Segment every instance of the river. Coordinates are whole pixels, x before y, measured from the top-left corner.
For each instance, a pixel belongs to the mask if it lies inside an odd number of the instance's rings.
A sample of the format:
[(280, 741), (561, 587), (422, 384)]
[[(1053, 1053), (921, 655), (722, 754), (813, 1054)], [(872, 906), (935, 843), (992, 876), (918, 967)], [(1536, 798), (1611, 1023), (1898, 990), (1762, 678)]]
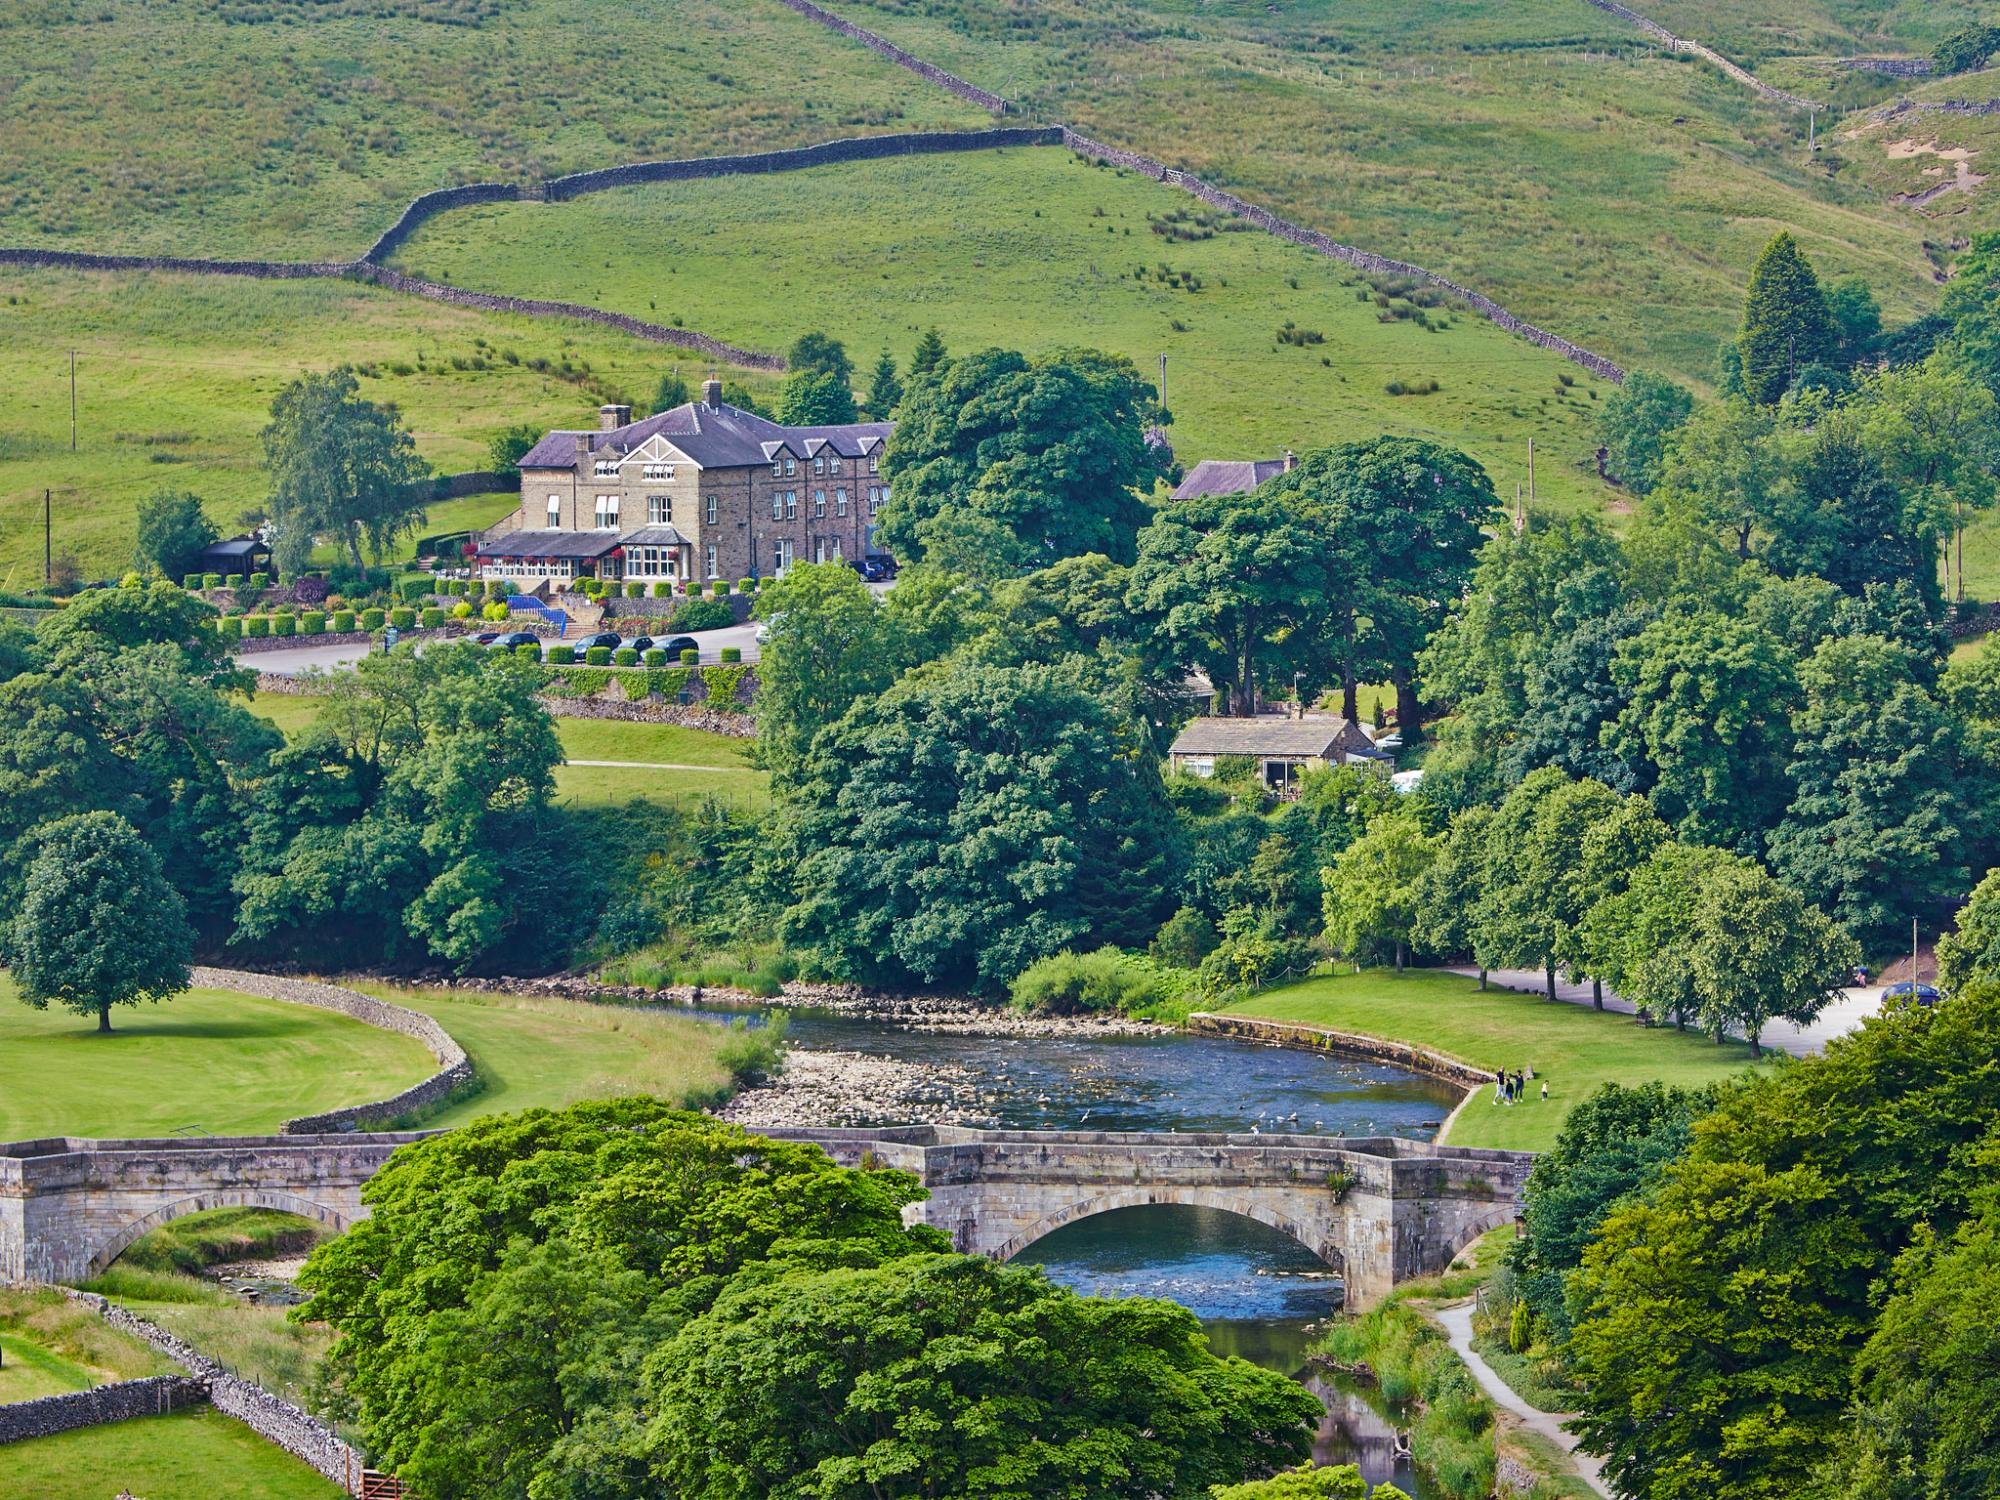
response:
[[(1392, 1065), (1355, 1058), (1184, 1035), (1031, 1037), (968, 1035), (906, 1029), (889, 1023), (801, 1010), (791, 1017), (790, 1040), (805, 1051), (858, 1053), (913, 1065), (936, 1080), (927, 1107), (956, 1109), (966, 1123), (1018, 1128), (1394, 1135), (1431, 1140), (1461, 1095), (1452, 1086)], [(1304, 1361), (1310, 1325), (1338, 1310), (1342, 1295), (1337, 1275), (1308, 1251), (1273, 1228), (1217, 1210), (1152, 1205), (1107, 1213), (1066, 1226), (1023, 1252), (1019, 1260), (1042, 1264), (1054, 1279), (1093, 1295), (1164, 1297), (1184, 1304), (1203, 1321), (1213, 1347), (1308, 1381), (1329, 1407), (1315, 1451), (1319, 1462), (1357, 1462), (1372, 1484), (1389, 1480), (1420, 1500), (1431, 1492), (1391, 1449), (1396, 1423), (1373, 1390), (1310, 1376)], [(898, 1120), (854, 1118), (856, 1124), (898, 1124)]]

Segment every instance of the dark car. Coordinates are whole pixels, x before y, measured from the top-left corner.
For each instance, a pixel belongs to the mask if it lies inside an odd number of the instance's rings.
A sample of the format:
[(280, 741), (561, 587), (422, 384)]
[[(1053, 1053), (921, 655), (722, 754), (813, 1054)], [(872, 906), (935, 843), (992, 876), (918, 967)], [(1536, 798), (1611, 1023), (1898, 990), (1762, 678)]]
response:
[(624, 646), (630, 649), (641, 652), (654, 648), (656, 642), (649, 636), (641, 635), (624, 641)]
[(621, 638), (616, 632), (602, 631), (573, 643), (579, 654), (596, 647), (614, 650), (620, 646)]
[(887, 582), (895, 578), (896, 566), (894, 559), (885, 554), (870, 554), (854, 561), (852, 565), (864, 580), (870, 582)]
[(511, 651), (528, 645), (534, 648), (539, 660), (542, 649), (542, 642), (540, 637), (531, 632), (517, 631), (501, 635), (492, 643), (495, 649)]
[(501, 632), (488, 630), (479, 632), (472, 638), (475, 644), (485, 646), (493, 644), (499, 637)]
[(692, 636), (676, 636), (659, 643), (656, 648), (664, 651), (670, 662), (678, 662), (681, 652), (690, 650), (699, 651), (699, 644)]
[(1941, 991), (1929, 984), (1919, 982), (1901, 981), (1887, 985), (1882, 993), (1885, 1006), (1894, 1001), (1912, 1001), (1921, 1008), (1933, 1005), (1943, 998)]

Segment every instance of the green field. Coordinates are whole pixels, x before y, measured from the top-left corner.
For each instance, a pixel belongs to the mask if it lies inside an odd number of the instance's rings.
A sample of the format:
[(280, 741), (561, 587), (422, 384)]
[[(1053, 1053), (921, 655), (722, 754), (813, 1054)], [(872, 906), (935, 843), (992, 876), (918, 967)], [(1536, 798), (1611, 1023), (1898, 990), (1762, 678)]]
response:
[(170, 1372), (169, 1364), (142, 1342), (111, 1328), (88, 1309), (49, 1289), (11, 1288), (0, 1291), (0, 1404), (31, 1400), (43, 1396), (87, 1389), (100, 1384)]
[[(513, 423), (595, 426), (595, 407), (609, 394), (644, 402), (665, 370), (700, 373), (684, 353), (590, 325), (492, 314), (444, 306), (349, 282), (264, 282), (152, 274), (78, 273), (0, 268), (0, 471), (0, 590), (40, 581), (44, 488), (53, 489), (54, 550), (73, 552), (101, 574), (130, 566), (137, 501), (160, 488), (193, 490), (227, 535), (267, 493), (259, 436), (277, 390), (300, 374), (348, 363), (363, 367), (362, 394), (397, 406), (425, 458), (443, 473), (488, 468), (490, 438)], [(439, 506), (428, 530), (441, 530), (502, 513), (489, 501)], [(71, 454), (68, 350), (78, 350), (79, 447)]]
[[(753, 811), (769, 805), (768, 776), (749, 767), (744, 757), (749, 741), (674, 725), (621, 721), (557, 718), (554, 723), (565, 754), (572, 759), (630, 762), (621, 766), (561, 765), (554, 773), (558, 799), (579, 807), (613, 806), (643, 797), (672, 806), (692, 805), (711, 798)], [(254, 701), (253, 709), (289, 736), (296, 736), (315, 720), (324, 700), (306, 695), (265, 694)]]
[(985, 124), (985, 115), (768, 0), (331, 0), (308, 7), (252, 0), (188, 0), (166, 8), (141, 0), (103, 0), (85, 10), (31, 0), (0, 8), (0, 50), (10, 60), (0, 92), (0, 243), (175, 254), (350, 259), (365, 250), (417, 193), (463, 181), (516, 180), (657, 157), (753, 151), (863, 133)]
[(6, 1058), (6, 1084), (0, 1088), (0, 1141), (58, 1135), (113, 1137), (159, 1135), (188, 1126), (216, 1135), (268, 1133), (289, 1118), (382, 1098), (412, 1085), (436, 1071), (434, 1060), (416, 1040), (317, 1009), (201, 988), (162, 1003), (115, 1008), (109, 1036), (95, 1031), (95, 1021), (58, 1008), (36, 1010), (19, 1003), (12, 977), (0, 976), (0, 1055)]
[(7, 1445), (4, 1458), (5, 1493), (37, 1500), (107, 1500), (124, 1490), (148, 1500), (337, 1500), (343, 1490), (244, 1426), (211, 1409), (197, 1409), (168, 1416), (133, 1420)]
[[(1656, 1079), (1671, 1084), (1698, 1086), (1737, 1074), (1752, 1065), (1747, 1046), (1733, 1042), (1721, 1047), (1696, 1035), (1639, 1027), (1632, 1019), (1495, 988), (1480, 992), (1474, 980), (1439, 971), (1371, 971), (1320, 978), (1266, 991), (1229, 1008), (1233, 1012), (1320, 1025), (1433, 1047), (1481, 1068), (1536, 1071), (1529, 1098), (1511, 1106), (1494, 1103), (1490, 1086), (1479, 1091), (1455, 1117), (1448, 1135), (1452, 1144), (1530, 1150), (1551, 1146), (1568, 1111), (1604, 1083), (1636, 1084)], [(1539, 1100), (1539, 1081), (1547, 1078), (1552, 1093), (1546, 1105)]]
[[(1128, 355), (1150, 376), (1165, 352), (1174, 446), (1180, 458), (1268, 456), (1391, 431), (1460, 445), (1484, 463), (1505, 496), (1525, 480), (1528, 439), (1537, 441), (1539, 496), (1562, 505), (1595, 504), (1603, 489), (1588, 468), (1591, 418), (1608, 385), (1450, 303), (1425, 314), (1442, 332), (1384, 311), (1358, 272), (1207, 210), (1186, 195), (1136, 174), (1091, 167), (1057, 147), (882, 160), (787, 174), (634, 187), (558, 204), (493, 205), (437, 218), (401, 252), (403, 266), (468, 285), (588, 302), (649, 317), (670, 310), (716, 336), (755, 348), (783, 348), (800, 329), (820, 328), (842, 339), (863, 369), (884, 345), (905, 361), (924, 328), (935, 325), (958, 351), (994, 344), (1040, 352), (1081, 342)], [(820, 211), (833, 198), (895, 206), (891, 213), (845, 215)], [(1325, 340), (1302, 346), (1278, 341), (1287, 322)], [(1437, 394), (1393, 396), (1385, 387), (1438, 381)]]
[[(1576, 0), (1225, 0), (1079, 1), (996, 6), (964, 0), (846, 0), (833, 8), (923, 57), (1024, 103), (1028, 118), (1051, 118), (1197, 173), (1337, 238), (1455, 276), (1534, 321), (1620, 360), (1706, 381), (1714, 375), (1717, 343), (1735, 329), (1749, 265), (1775, 229), (1791, 228), (1826, 273), (1865, 273), (1895, 322), (1935, 304), (1928, 222), (1808, 157), (1804, 112), (1767, 102), (1706, 64), (1665, 53), (1629, 24)], [(1722, 12), (1777, 37), (1803, 25), (1831, 40), (1865, 7), (1836, 3), (1779, 8), (1772, 0), (1702, 0), (1677, 17), (1674, 3), (1637, 7), (1706, 40)], [(1881, 22), (1928, 47), (1930, 8), (1906, 1)], [(1843, 74), (1853, 103), (1893, 97), (1891, 84)]]
[(679, 1101), (725, 1088), (728, 1076), (714, 1055), (723, 1030), (715, 1024), (669, 1013), (530, 996), (498, 995), (467, 991), (386, 987), (362, 980), (355, 987), (435, 1017), (472, 1057), (484, 1088), (424, 1123), (443, 1128), (482, 1116), (538, 1107), (559, 1108), (580, 1100), (643, 1093)]

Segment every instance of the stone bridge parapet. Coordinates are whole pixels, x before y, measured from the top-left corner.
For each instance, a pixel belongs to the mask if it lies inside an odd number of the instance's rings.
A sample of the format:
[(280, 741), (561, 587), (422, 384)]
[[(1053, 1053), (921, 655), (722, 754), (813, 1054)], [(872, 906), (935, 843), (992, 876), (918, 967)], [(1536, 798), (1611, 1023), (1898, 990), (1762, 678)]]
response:
[(1442, 1272), (1465, 1245), (1488, 1230), (1516, 1218), (1532, 1154), (1445, 1146), (1390, 1137), (1354, 1138), (1274, 1135), (987, 1131), (940, 1126), (887, 1129), (772, 1129), (762, 1134), (818, 1144), (845, 1165), (873, 1164), (910, 1171), (931, 1193), (905, 1216), (945, 1231), (960, 1251), (1008, 1260), (1056, 1228), (1099, 1213), (1153, 1203), (1208, 1207), (1255, 1219), (1286, 1234), (1342, 1272), (1349, 1310), (1365, 1309), (1401, 1282)]

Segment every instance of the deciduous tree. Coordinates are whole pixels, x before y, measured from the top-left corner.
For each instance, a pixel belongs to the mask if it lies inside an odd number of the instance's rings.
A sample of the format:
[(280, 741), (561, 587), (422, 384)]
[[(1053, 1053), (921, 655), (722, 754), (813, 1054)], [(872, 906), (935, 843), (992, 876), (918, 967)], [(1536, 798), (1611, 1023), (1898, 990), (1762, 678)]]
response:
[(1689, 955), (1702, 1023), (1719, 1041), (1730, 1028), (1741, 1028), (1754, 1053), (1761, 1054), (1760, 1032), (1773, 1017), (1804, 1025), (1814, 1019), (1847, 980), (1862, 954), (1853, 937), (1749, 860), (1718, 865), (1702, 882), (1694, 912), (1695, 937)]
[(1647, 495), (1656, 487), (1663, 473), (1669, 442), (1691, 416), (1694, 405), (1692, 393), (1667, 377), (1641, 370), (1629, 372), (1625, 382), (1605, 403), (1597, 420), (1598, 440), (1606, 450), (1606, 470), (1637, 495)]
[(346, 548), (353, 567), (362, 568), (362, 541), (379, 554), (393, 539), (419, 530), (427, 518), (423, 506), (412, 503), (411, 485), (429, 476), (430, 466), (418, 457), (412, 438), (393, 409), (362, 399), (354, 373), (345, 367), (322, 374), (306, 374), (286, 385), (272, 402), (271, 421), (263, 431), (274, 561), (287, 577), (305, 569), (317, 537), (327, 535)]
[(1380, 818), (1322, 872), (1327, 937), (1337, 952), (1361, 958), (1392, 949), (1395, 970), (1400, 974), (1418, 917), (1423, 877), (1437, 856), (1440, 840), (1426, 834), (1413, 815)]
[(1938, 984), (1950, 992), (1981, 982), (2000, 983), (2000, 868), (1989, 870), (1957, 913), (1953, 930), (1940, 936), (1936, 946)]
[(6, 957), (24, 1003), (44, 1009), (51, 1000), (81, 1015), (96, 1015), (100, 1032), (111, 1032), (111, 1007), (165, 999), (188, 988), (192, 938), (181, 897), (166, 880), (158, 857), (128, 822), (112, 813), (92, 812), (63, 817), (34, 829), (17, 847), (14, 856), (28, 861), (22, 897), (7, 934)]
[(768, 633), (759, 662), (758, 751), (760, 760), (783, 784), (798, 770), (817, 735), (859, 698), (881, 691), (893, 676), (892, 646), (877, 599), (853, 569), (841, 562), (796, 565), (758, 596), (757, 613)]
[(201, 552), (218, 539), (217, 529), (206, 513), (199, 497), (189, 492), (160, 490), (141, 502), (137, 513), (138, 531), (136, 560), (141, 568), (155, 568), (164, 578), (176, 582), (196, 571)]

